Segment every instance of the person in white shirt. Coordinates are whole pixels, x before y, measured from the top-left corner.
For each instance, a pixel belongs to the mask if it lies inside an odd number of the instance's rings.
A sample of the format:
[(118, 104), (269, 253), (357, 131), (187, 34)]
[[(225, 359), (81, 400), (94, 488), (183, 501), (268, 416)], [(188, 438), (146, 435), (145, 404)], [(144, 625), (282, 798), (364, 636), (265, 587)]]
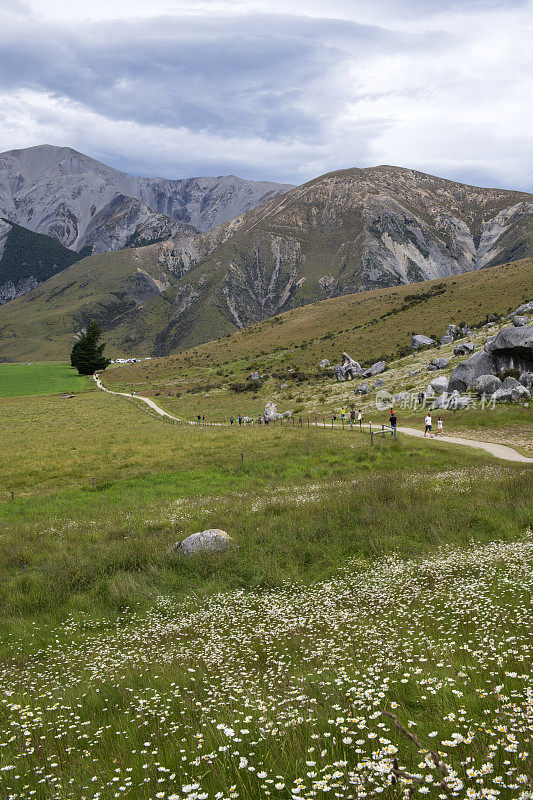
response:
[(440, 435), (442, 435), (443, 431), (443, 422), (442, 417), (439, 417), (437, 423), (437, 433)]
[(430, 438), (432, 434), (432, 419), (430, 414), (428, 413), (425, 418), (425, 427), (424, 438), (429, 431)]

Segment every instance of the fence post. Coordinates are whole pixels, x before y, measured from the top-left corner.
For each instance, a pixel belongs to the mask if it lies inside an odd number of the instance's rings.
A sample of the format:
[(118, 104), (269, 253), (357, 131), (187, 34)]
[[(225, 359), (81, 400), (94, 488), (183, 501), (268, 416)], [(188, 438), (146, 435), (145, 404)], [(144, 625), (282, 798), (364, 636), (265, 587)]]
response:
[(384, 436), (384, 424), (382, 424), (382, 439)]
[(371, 433), (371, 445), (373, 445), (373, 436), (374, 434), (372, 430), (371, 429), (370, 435)]

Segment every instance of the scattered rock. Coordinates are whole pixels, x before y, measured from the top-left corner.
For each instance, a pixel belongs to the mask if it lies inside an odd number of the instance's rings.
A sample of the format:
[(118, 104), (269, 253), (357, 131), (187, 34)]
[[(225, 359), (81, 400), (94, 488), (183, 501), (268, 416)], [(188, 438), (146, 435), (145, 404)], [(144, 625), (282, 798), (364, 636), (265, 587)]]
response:
[(288, 388), (288, 384), (286, 383), (282, 384), (281, 383), (280, 389), (284, 389)]
[(408, 405), (407, 404), (411, 401), (411, 397), (410, 393), (406, 391), (399, 392), (394, 398), (394, 405), (404, 404)]
[(343, 352), (341, 356), (341, 362), (334, 367), (334, 371), (337, 381), (351, 380), (355, 377), (361, 375), (362, 371), (361, 365), (349, 356), (347, 353)]
[(480, 397), (492, 395), (497, 390), (501, 387), (502, 383), (500, 379), (496, 376), (488, 374), (484, 374), (476, 379), (473, 384), (473, 388), (476, 390)]
[(372, 377), (381, 373), (386, 369), (387, 362), (383, 361), (380, 361), (375, 363), (370, 367), (362, 372), (362, 377), (369, 378), (367, 377)]
[(319, 366), (321, 368), (326, 368), (330, 366), (330, 362), (328, 359), (324, 359), (320, 361)]
[(256, 381), (260, 379), (260, 375), (259, 372), (255, 371), (251, 373), (250, 378), (251, 380)]
[(362, 395), (366, 395), (370, 393), (370, 386), (366, 383), (362, 383), (355, 391), (356, 395), (360, 394)]
[(427, 370), (430, 371), (435, 371), (439, 368), (432, 363), (427, 365)]
[(467, 342), (457, 345), (454, 349), (454, 355), (458, 356), (459, 355), (468, 355), (474, 351), (474, 344)]
[(220, 552), (226, 550), (231, 544), (233, 540), (226, 532), (220, 529), (209, 529), (192, 534), (182, 541), (171, 546), (167, 552), (171, 555), (194, 555), (201, 552)]
[(441, 336), (440, 343), (441, 345), (445, 345), (449, 344), (454, 341), (454, 337), (452, 335), (446, 334), (442, 337)]
[(449, 363), (448, 359), (441, 357), (435, 359), (430, 363), (437, 369), (442, 369), (446, 368), (449, 364)]
[(448, 379), (444, 376), (440, 376), (433, 379), (430, 383), (430, 385), (436, 394), (440, 395), (447, 392), (448, 384)]
[(429, 337), (422, 335), (413, 335), (411, 341), (411, 347), (414, 349), (419, 349), (422, 347), (433, 345), (435, 343), (434, 340)]
[(426, 399), (432, 399), (437, 395), (430, 382), (426, 388), (425, 392), (424, 390), (424, 395)]
[(409, 371), (408, 375), (410, 376), (408, 377), (412, 377), (420, 373), (420, 369), (416, 369), (416, 370)]
[(516, 315), (512, 317), (512, 322), (515, 327), (521, 327), (527, 325), (528, 325), (529, 320), (527, 316), (521, 315)]
[(385, 385), (385, 381), (383, 379), (377, 378), (374, 384), (374, 388), (378, 388), (384, 385)]
[(273, 401), (267, 401), (264, 408), (264, 414), (263, 414), (265, 421), (271, 422), (275, 420), (277, 416), (277, 404)]

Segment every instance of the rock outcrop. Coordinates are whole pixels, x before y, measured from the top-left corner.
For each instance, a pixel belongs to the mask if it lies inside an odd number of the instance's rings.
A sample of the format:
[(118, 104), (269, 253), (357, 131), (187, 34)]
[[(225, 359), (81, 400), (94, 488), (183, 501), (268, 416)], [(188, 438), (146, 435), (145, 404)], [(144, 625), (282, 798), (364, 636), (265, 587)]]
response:
[(273, 422), (277, 417), (277, 404), (273, 401), (267, 401), (265, 405), (263, 415), (265, 421), (269, 422)]
[(361, 375), (362, 371), (361, 365), (356, 361), (350, 357), (347, 353), (343, 352), (341, 358), (341, 362), (334, 367), (334, 373), (337, 381), (351, 380), (357, 376)]
[(434, 344), (435, 340), (429, 337), (420, 334), (412, 335), (411, 344), (411, 348), (415, 349), (419, 349), (423, 347), (430, 346)]
[(464, 392), (480, 378), (489, 375), (498, 375), (513, 369), (523, 373), (533, 370), (533, 325), (516, 328), (504, 328), (492, 339), (485, 344), (485, 349), (474, 354), (466, 361), (460, 364), (453, 370), (449, 380), (448, 391), (455, 391)]
[(385, 371), (388, 363), (382, 360), (377, 362), (373, 364), (362, 372), (362, 377), (367, 378), (380, 374)]

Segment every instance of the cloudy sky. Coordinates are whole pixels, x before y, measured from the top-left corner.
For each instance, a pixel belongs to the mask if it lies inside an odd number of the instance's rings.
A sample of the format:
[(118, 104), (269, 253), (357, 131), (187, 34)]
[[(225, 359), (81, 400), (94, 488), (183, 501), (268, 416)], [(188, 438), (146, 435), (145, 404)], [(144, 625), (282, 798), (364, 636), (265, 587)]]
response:
[(343, 167), (388, 164), (407, 166), (469, 183), (533, 190), (533, 0), (173, 0), (0, 0), (0, 151), (45, 143), (71, 146), (120, 169), (142, 175), (173, 177), (227, 174), (299, 183), (325, 172)]

